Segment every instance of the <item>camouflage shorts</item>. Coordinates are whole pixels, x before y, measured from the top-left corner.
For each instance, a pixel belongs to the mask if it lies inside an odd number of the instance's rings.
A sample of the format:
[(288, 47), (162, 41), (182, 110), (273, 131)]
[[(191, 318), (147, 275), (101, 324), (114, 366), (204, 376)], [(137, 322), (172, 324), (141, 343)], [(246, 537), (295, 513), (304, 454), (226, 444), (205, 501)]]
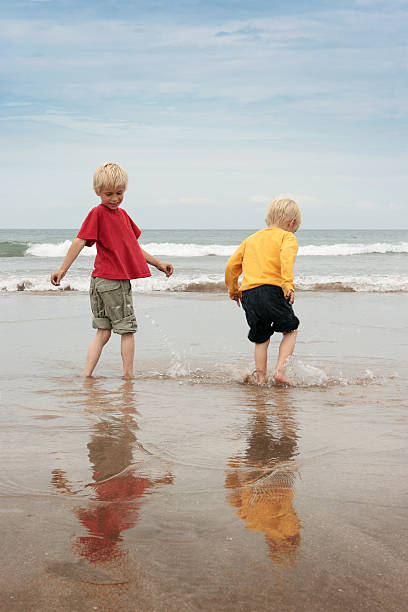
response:
[(125, 279), (120, 280), (99, 278), (92, 277), (90, 287), (90, 299), (93, 316), (93, 321), (92, 326), (96, 329), (111, 329), (118, 334), (133, 333), (137, 331), (137, 322), (134, 314), (133, 307), (131, 284), (129, 280)]

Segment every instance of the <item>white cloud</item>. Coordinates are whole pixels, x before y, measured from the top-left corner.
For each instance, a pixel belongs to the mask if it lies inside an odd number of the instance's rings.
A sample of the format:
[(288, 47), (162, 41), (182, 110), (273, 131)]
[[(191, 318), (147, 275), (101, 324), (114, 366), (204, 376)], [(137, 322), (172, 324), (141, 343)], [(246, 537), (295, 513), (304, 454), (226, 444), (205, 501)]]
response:
[(322, 204), (322, 201), (318, 198), (310, 195), (298, 194), (290, 192), (278, 194), (273, 194), (273, 192), (270, 196), (264, 195), (255, 195), (251, 196), (249, 200), (251, 203), (263, 205), (269, 204), (274, 198), (288, 198), (293, 200), (297, 202), (300, 206), (307, 207), (317, 206)]
[(406, 205), (404, 206), (400, 203), (395, 202), (391, 202), (387, 204), (387, 209), (393, 211), (401, 211), (406, 210)]
[(270, 197), (272, 196), (260, 195), (251, 195), (249, 199), (250, 202), (256, 204), (266, 204), (270, 202), (272, 198)]
[(31, 102), (27, 102), (17, 101), (15, 102), (5, 102), (4, 101), (3, 106), (12, 108), (15, 107), (22, 107), (31, 106), (32, 104)]
[[(72, 192), (64, 188), (65, 201), (77, 203), (77, 177), (81, 178), (88, 194), (88, 172), (104, 159), (116, 159), (133, 173), (132, 196), (139, 203), (151, 227), (157, 222), (157, 203), (175, 226), (178, 220), (208, 224), (208, 206), (218, 206), (210, 225), (252, 226), (253, 220), (282, 189), (291, 188), (290, 196), (306, 209), (305, 221), (310, 225), (343, 223), (343, 209), (352, 210), (351, 225), (360, 213), (363, 223), (371, 210), (370, 222), (382, 227), (384, 210), (401, 210), (401, 217), (408, 213), (398, 202), (405, 202), (406, 160), (402, 160), (406, 92), (404, 47), (407, 12), (398, 0), (386, 3), (363, 1), (360, 9), (338, 9), (340, 0), (319, 13), (314, 7), (272, 18), (201, 20), (179, 19), (175, 10), (140, 15), (138, 22), (121, 12), (120, 20), (90, 20), (91, 10), (80, 11), (65, 21), (57, 9), (45, 19), (0, 21), (4, 43), (0, 48), (0, 77), (7, 85), (7, 96), (3, 96), (2, 149), (3, 167), (7, 168), (5, 179), (20, 190), (6, 213), (17, 215), (30, 185), (37, 208), (43, 207), (44, 191), (35, 189), (47, 179), (52, 202), (70, 171)], [(44, 173), (44, 158), (53, 171)], [(21, 167), (29, 181), (20, 182)]]
[[(159, 96), (161, 109), (178, 110), (172, 98), (187, 97), (204, 106), (209, 98), (226, 103), (233, 99), (235, 107), (257, 102), (263, 105), (260, 115), (279, 116), (276, 111), (284, 105), (285, 114), (311, 115), (317, 119), (323, 115), (351, 120), (403, 116), (406, 112), (403, 79), (396, 76), (406, 70), (400, 43), (392, 34), (400, 31), (407, 18), (407, 11), (335, 10), (296, 17), (283, 15), (272, 18), (226, 21), (220, 24), (139, 23), (116, 20), (101, 20), (64, 23), (48, 20), (4, 20), (0, 22), (4, 44), (0, 67), (4, 76), (12, 81), (12, 90), (23, 98), (27, 91), (43, 100), (47, 97), (66, 107), (81, 100), (98, 101), (93, 107), (105, 109), (112, 97), (132, 98), (137, 101)], [(381, 80), (388, 81), (392, 74), (396, 75), (394, 87), (383, 87)], [(229, 35), (216, 36), (221, 31)]]
[(182, 204), (192, 205), (197, 204), (204, 204), (208, 203), (208, 199), (203, 197), (182, 197), (179, 199), (179, 203)]
[(378, 204), (373, 201), (372, 201), (360, 199), (356, 202), (350, 203), (350, 207), (360, 209), (358, 210), (365, 211), (374, 211), (378, 209)]
[(288, 192), (289, 193), (283, 193), (276, 197), (284, 198), (288, 198), (293, 200), (301, 206), (307, 207), (312, 206), (321, 205), (322, 201), (318, 198), (313, 196), (301, 194), (292, 193)]
[(40, 114), (10, 115), (0, 117), (0, 121), (10, 124), (13, 122), (19, 124), (22, 122), (35, 123), (41, 123), (59, 127), (72, 131), (82, 132), (84, 134), (110, 136), (119, 136), (124, 139), (128, 140), (132, 138), (144, 139), (151, 138), (153, 134), (161, 135), (161, 138), (173, 138), (181, 133), (182, 129), (180, 126), (150, 124), (127, 119), (105, 120), (78, 114), (74, 115), (63, 111), (51, 110), (47, 110)]

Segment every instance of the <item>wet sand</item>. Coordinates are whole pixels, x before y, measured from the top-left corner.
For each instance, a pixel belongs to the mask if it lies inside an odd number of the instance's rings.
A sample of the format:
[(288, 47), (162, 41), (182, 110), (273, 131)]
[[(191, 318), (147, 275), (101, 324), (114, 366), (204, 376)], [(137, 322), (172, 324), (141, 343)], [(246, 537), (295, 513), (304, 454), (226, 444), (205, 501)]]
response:
[(132, 382), (120, 379), (119, 338), (113, 338), (93, 379), (84, 382), (79, 375), (91, 335), (87, 296), (79, 294), (51, 296), (19, 294), (0, 296), (3, 309), (1, 357), (1, 547), (0, 609), (17, 611), (72, 610), (311, 610), (405, 610), (407, 606), (407, 449), (407, 327), (400, 328), (408, 306), (408, 295), (334, 294), (299, 295), (296, 310), (303, 323), (292, 371), (297, 386), (290, 388), (244, 384), (245, 375), (252, 370), (252, 353), (241, 311), (224, 299), (212, 296), (134, 296), (140, 330), (136, 337), (136, 377)]

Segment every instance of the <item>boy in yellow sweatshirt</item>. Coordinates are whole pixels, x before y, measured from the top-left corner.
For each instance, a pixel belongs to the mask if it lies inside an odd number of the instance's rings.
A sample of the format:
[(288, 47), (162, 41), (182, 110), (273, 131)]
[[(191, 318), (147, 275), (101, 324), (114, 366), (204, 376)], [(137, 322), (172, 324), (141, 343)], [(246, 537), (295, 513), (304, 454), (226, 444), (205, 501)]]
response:
[[(266, 382), (267, 362), (267, 352), (271, 335), (275, 332), (282, 332), (283, 336), (279, 349), (278, 358), (273, 375), (276, 382), (289, 384), (285, 371), (286, 358), (293, 353), (299, 322), (293, 311), (292, 305), (294, 300), (293, 269), (298, 249), (298, 243), (294, 235), (301, 223), (301, 212), (298, 205), (292, 200), (284, 198), (276, 198), (269, 206), (265, 220), (267, 227), (246, 238), (231, 257), (226, 265), (225, 280), (230, 296), (238, 305), (242, 304), (250, 330), (248, 336), (249, 340), (255, 343), (255, 363), (258, 383), (262, 384)], [(237, 280), (242, 273), (243, 277), (240, 287)]]

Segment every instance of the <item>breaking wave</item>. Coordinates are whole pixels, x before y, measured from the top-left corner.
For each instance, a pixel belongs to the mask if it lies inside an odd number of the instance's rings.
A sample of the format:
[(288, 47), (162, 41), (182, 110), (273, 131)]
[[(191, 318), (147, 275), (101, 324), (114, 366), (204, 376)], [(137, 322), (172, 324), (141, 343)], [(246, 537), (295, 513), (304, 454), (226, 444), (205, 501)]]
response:
[(379, 254), (401, 254), (408, 253), (408, 242), (400, 242), (395, 244), (391, 243), (377, 243), (368, 244), (358, 243), (342, 243), (330, 245), (308, 245), (300, 247), (299, 251), (299, 255), (306, 256), (349, 256), (356, 255)]
[(370, 292), (387, 293), (404, 292), (408, 291), (408, 275), (391, 275), (384, 276), (377, 275), (365, 276), (331, 276), (327, 277), (317, 276), (299, 276), (296, 280), (296, 289), (302, 291), (328, 291), (351, 292)]
[[(300, 246), (298, 256), (334, 257), (376, 254), (408, 254), (408, 242), (388, 243), (382, 242), (368, 244), (360, 243), (346, 243)], [(148, 252), (155, 256), (182, 257), (188, 258), (209, 256), (228, 257), (234, 252), (238, 245), (209, 244), (158, 242), (150, 242), (142, 245)], [(32, 243), (13, 241), (0, 242), (0, 257), (20, 257), (27, 256), (47, 258), (59, 258), (65, 256), (71, 244), (70, 239), (56, 243)], [(96, 246), (84, 248), (81, 252), (80, 256), (84, 257), (96, 256)]]
[(238, 245), (203, 244), (187, 243), (148, 243), (143, 244), (143, 248), (153, 255), (163, 255), (177, 257), (189, 257), (216, 256), (229, 257), (236, 249)]
[[(225, 256), (226, 257), (230, 256), (237, 247), (234, 245), (221, 245), (215, 244), (205, 245), (190, 243), (153, 243), (140, 244), (141, 246), (154, 256), (163, 255), (177, 257)], [(65, 257), (72, 241), (66, 240), (57, 244), (47, 243), (29, 244), (24, 254), (38, 257)], [(85, 248), (81, 252), (81, 256), (95, 256), (96, 252), (95, 246)]]
[[(341, 277), (332, 275), (327, 277), (317, 276), (298, 276), (296, 286), (296, 291), (313, 292), (366, 292), (385, 293), (408, 292), (408, 276), (397, 275), (379, 276), (347, 276)], [(223, 275), (219, 274), (199, 275), (195, 276), (191, 275), (175, 275), (167, 279), (161, 276), (154, 276), (144, 279), (133, 280), (132, 285), (135, 293), (176, 292), (199, 293), (226, 294), (226, 289)], [(49, 276), (39, 275), (26, 278), (14, 276), (6, 278), (0, 278), (0, 290), (8, 292), (24, 291), (37, 292), (49, 292), (72, 291), (87, 292), (89, 287), (89, 275), (80, 276), (70, 275), (63, 280), (59, 288), (50, 285)]]
[[(29, 255), (37, 257), (64, 257), (72, 243), (70, 240), (66, 240), (55, 244), (53, 243), (29, 243), (28, 247), (25, 252), (25, 255)], [(81, 251), (80, 256), (96, 256), (96, 246), (92, 247), (86, 247)]]

